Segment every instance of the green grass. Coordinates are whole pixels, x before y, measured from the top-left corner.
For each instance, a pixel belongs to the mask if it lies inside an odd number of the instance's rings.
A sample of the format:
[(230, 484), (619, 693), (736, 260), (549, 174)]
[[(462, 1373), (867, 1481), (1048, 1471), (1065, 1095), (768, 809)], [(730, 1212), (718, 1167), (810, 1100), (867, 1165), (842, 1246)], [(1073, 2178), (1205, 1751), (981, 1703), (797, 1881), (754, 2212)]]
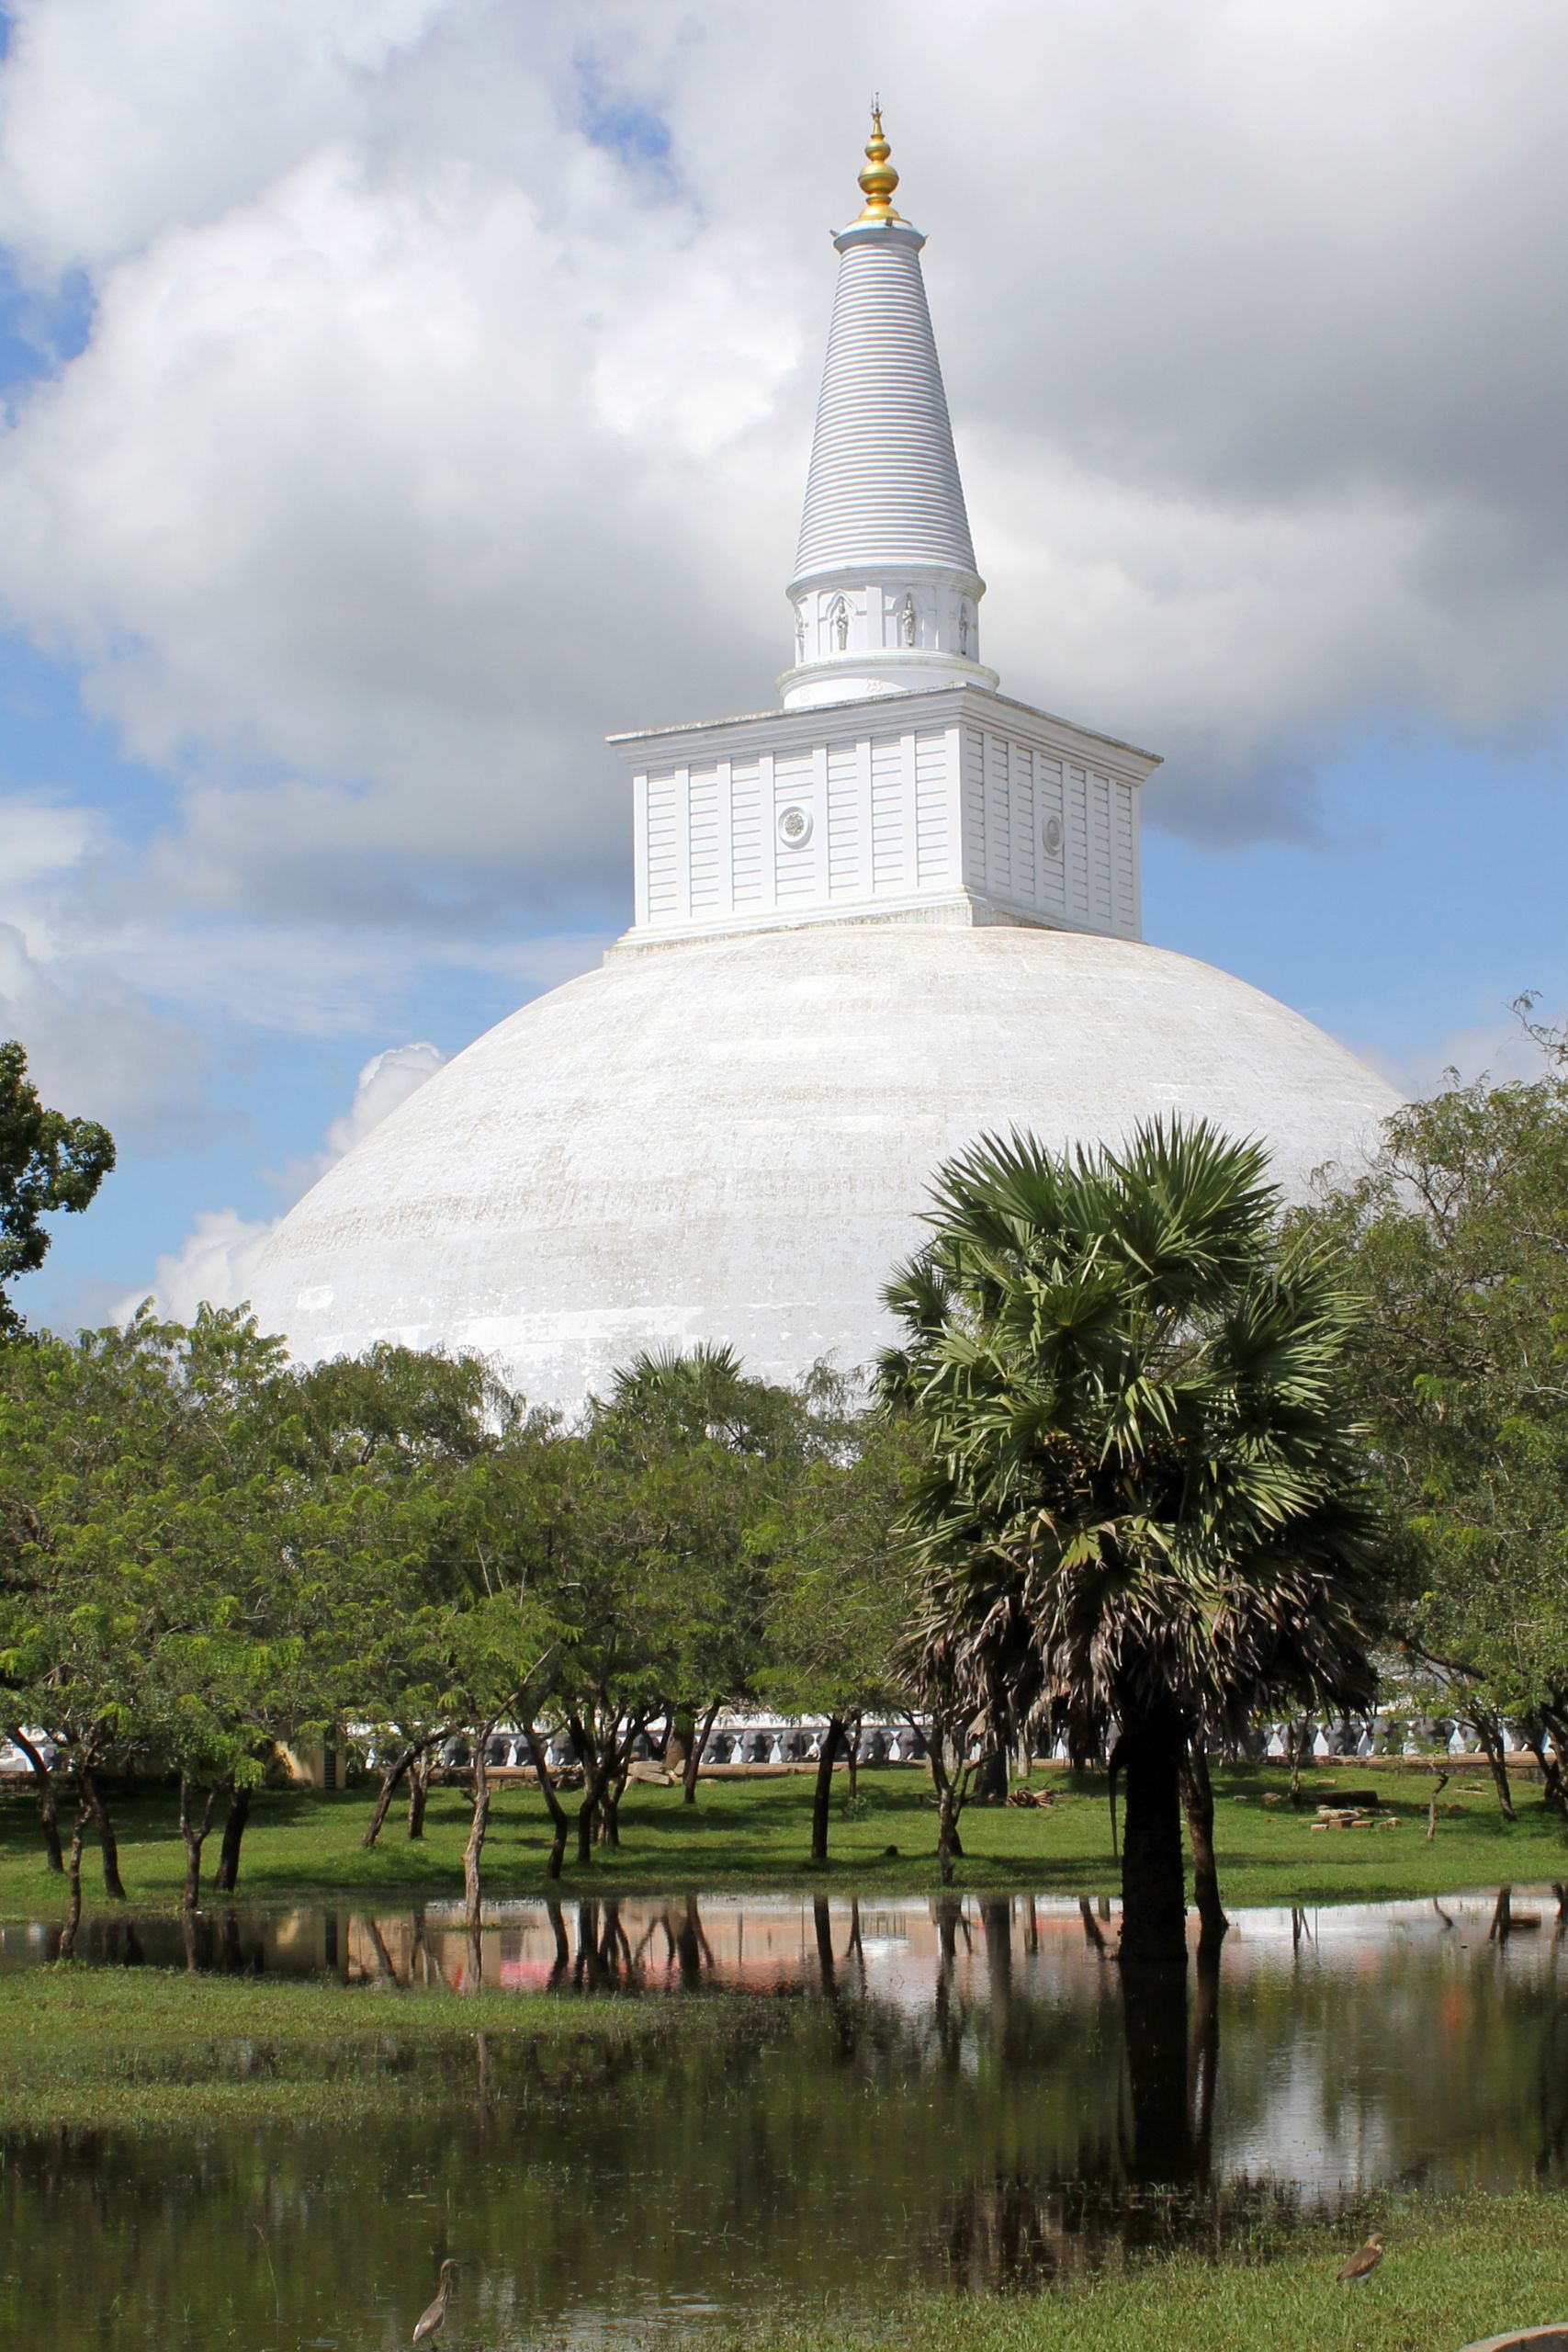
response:
[(626, 2053), (681, 2036), (682, 2049), (725, 2030), (741, 2010), (722, 1998), (695, 2005), (660, 2001), (567, 2003), (544, 1996), (489, 1991), (455, 2002), (447, 1992), (400, 1991), (391, 2001), (327, 1980), (209, 1976), (66, 1964), (0, 1975), (0, 2133), (59, 2129), (167, 2130), (278, 2120), (302, 2122), (406, 2112), (422, 2085), (434, 2098), (449, 2092), (454, 2075), (468, 2085), (481, 2041), (487, 2062), (525, 2052), (531, 2086), (557, 2085), (563, 2098), (583, 2093), (600, 2070), (615, 2067)]
[[(1428, 1772), (1353, 1765), (1308, 1776), (1302, 1811), (1281, 1803), (1286, 1775), (1268, 1766), (1218, 1771), (1217, 1839), (1225, 1899), (1234, 1905), (1378, 1900), (1568, 1876), (1568, 1844), (1531, 1785), (1517, 1785), (1518, 1822), (1505, 1823), (1490, 1784), (1472, 1771), (1455, 1776), (1434, 1842), (1425, 1840)], [(567, 1890), (622, 1893), (758, 1886), (921, 1892), (936, 1887), (935, 1822), (923, 1773), (896, 1769), (863, 1773), (861, 1804), (846, 1813), (840, 1775), (826, 1871), (807, 1862), (811, 1781), (807, 1775), (704, 1782), (695, 1807), (682, 1806), (679, 1791), (635, 1785), (625, 1798), (619, 1851), (598, 1850), (588, 1871), (568, 1860)], [(468, 1804), (460, 1787), (433, 1792), (424, 1841), (409, 1844), (397, 1812), (370, 1853), (359, 1844), (372, 1792), (263, 1792), (245, 1841), (240, 1894), (250, 1900), (450, 1897), (459, 1892)], [(1033, 1783), (1060, 1792), (1049, 1810), (973, 1806), (964, 1815), (960, 1888), (1079, 1894), (1114, 1892), (1118, 1882), (1102, 1777), (1037, 1771)], [(117, 1803), (123, 1876), (132, 1905), (159, 1909), (177, 1901), (183, 1864), (171, 1797), (160, 1794)], [(549, 1839), (537, 1792), (506, 1786), (496, 1800), (485, 1863), (487, 1891), (497, 1897), (539, 1892)], [(12, 1792), (0, 1798), (0, 1918), (59, 1916), (62, 1883), (45, 1869), (30, 1797)], [(1397, 1828), (1322, 1832), (1312, 1827), (1317, 1796), (1334, 1786), (1364, 1787), (1375, 1781), (1400, 1820)], [(89, 1904), (100, 1903), (96, 1853), (89, 1849), (84, 1878)]]
[(1391, 2245), (1380, 2270), (1360, 2287), (1340, 2287), (1334, 2276), (1347, 2246), (1343, 2233), (1309, 2233), (1261, 2261), (1241, 2244), (1213, 2263), (1186, 2255), (1082, 2278), (1046, 2294), (978, 2301), (922, 2298), (883, 2323), (834, 2319), (820, 2328), (773, 2330), (749, 2324), (743, 2340), (748, 2352), (1442, 2352), (1512, 2329), (1568, 2320), (1568, 2199), (1557, 2194), (1474, 2195), (1442, 2202), (1390, 2198), (1376, 2208)]

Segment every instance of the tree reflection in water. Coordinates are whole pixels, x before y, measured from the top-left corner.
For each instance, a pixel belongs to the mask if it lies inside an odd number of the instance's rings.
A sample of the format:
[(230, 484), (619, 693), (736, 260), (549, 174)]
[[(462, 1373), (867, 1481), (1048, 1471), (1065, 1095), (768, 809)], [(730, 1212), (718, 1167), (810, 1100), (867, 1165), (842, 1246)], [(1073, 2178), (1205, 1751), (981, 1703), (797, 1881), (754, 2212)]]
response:
[[(396, 2078), (398, 2111), (419, 2115), (417, 2177), (403, 2181), (411, 2137), (400, 2122), (336, 2132), (326, 2096), (321, 2124), (215, 2132), (195, 2195), (176, 2152), (154, 2132), (89, 2165), (82, 2143), (43, 2134), (0, 2143), (8, 2244), (59, 2223), (72, 2245), (104, 2246), (104, 2294), (136, 2293), (108, 2259), (113, 2246), (169, 2242), (170, 2279), (210, 2240), (216, 2301), (197, 2302), (209, 2342), (232, 2335), (221, 2247), (243, 2240), (260, 2196), (280, 2281), (321, 2277), (311, 2333), (332, 2335), (333, 2297), (360, 2275), (395, 2280), (408, 2251), (407, 2302), (417, 2307), (434, 2248), (401, 2225), (449, 2206), (523, 2318), (547, 2329), (577, 2310), (643, 2311), (649, 2298), (754, 2299), (760, 2309), (918, 2278), (980, 2290), (1025, 2286), (1129, 2249), (1213, 2239), (1309, 2208), (1332, 2213), (1382, 2181), (1518, 2183), (1568, 2174), (1568, 2033), (1558, 1903), (1523, 1889), (1373, 1913), (1241, 1915), (1220, 1957), (1201, 1950), (1188, 1970), (1119, 1968), (1114, 1923), (1093, 1899), (624, 1897), (541, 1900), (487, 1912), (476, 1956), (457, 1910), (211, 1910), (187, 1924), (122, 1917), (86, 1923), (88, 1956), (124, 1964), (333, 1973), (384, 1987), (374, 2041), (312, 2057), (246, 2044), (247, 2075), (308, 2065)], [(484, 2030), (442, 2047), (398, 2034), (395, 1985), (471, 1987), (670, 1998), (671, 2030), (605, 2042)], [(211, 2044), (170, 2058), (183, 2080), (243, 2068), (234, 2045)], [(51, 1957), (50, 1931), (4, 1928), (0, 1964)], [(64, 2304), (37, 2330), (62, 2352), (76, 2352)], [(342, 2204), (344, 2226), (318, 2265), (315, 2234)], [(653, 2147), (680, 2147), (678, 2167), (651, 2161)]]

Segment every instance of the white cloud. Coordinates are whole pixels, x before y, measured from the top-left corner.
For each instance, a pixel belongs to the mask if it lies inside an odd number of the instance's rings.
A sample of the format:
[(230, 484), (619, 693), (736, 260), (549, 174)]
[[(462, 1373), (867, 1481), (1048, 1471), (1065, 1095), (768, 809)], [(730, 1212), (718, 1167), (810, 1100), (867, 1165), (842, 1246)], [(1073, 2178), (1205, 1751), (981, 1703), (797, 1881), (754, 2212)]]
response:
[(449, 0), (269, 0), (265, 12), (242, 0), (134, 0), (134, 6), (95, 0), (25, 0), (12, 9), (10, 52), (0, 91), (0, 137), (10, 160), (0, 191), (0, 233), (39, 269), (98, 266), (135, 248), (175, 220), (194, 221), (218, 215), (323, 140), (354, 131), (362, 122), (372, 81), (446, 12)]
[[(926, 263), (988, 597), (986, 648), (1012, 690), (1168, 752), (1149, 815), (1232, 840), (1310, 825), (1313, 765), (1367, 713), (1527, 739), (1562, 719), (1568, 613), (1568, 486), (1558, 447), (1568, 392), (1568, 312), (1548, 300), (1568, 178), (1559, 122), (1568, 20), (1554, 0), (1328, 0), (1303, 13), (1264, 0), (1070, 0), (1044, 14), (975, 0), (955, 46), (949, 0), (651, 9), (641, 0), (16, 0), (0, 85), (0, 232), (35, 283), (84, 271), (93, 303), (87, 346), (0, 432), (0, 603), (19, 630), (82, 666), (90, 703), (169, 784), (168, 819), (118, 845), (91, 812), (23, 795), (0, 808), (0, 1020), (22, 1033), (51, 1095), (150, 1144), (191, 1133), (213, 1029), (392, 1035), (432, 964), (547, 986), (593, 961), (629, 898), (629, 794), (604, 731), (767, 704), (788, 644), (784, 601), (834, 267), (826, 231), (852, 200), (862, 93), (883, 81), (906, 209), (931, 233)], [(226, 1212), (189, 1243), (238, 1266), (247, 1228)], [(1452, 1044), (1401, 1080), (1431, 1083)]]
[(4, 861), (0, 865), (0, 917), (10, 918), (23, 906), (25, 895), (76, 866), (103, 833), (103, 823), (96, 811), (17, 794), (0, 799), (0, 827), (5, 843)]
[(94, 706), (184, 786), (182, 819), (96, 892), (106, 923), (152, 901), (162, 916), (440, 938), (597, 920), (626, 892), (626, 790), (604, 730), (763, 704), (787, 649), (783, 602), (832, 274), (824, 229), (851, 201), (860, 92), (897, 60), (888, 111), (908, 210), (919, 221), (989, 598), (987, 645), (1010, 687), (1173, 754), (1150, 807), (1159, 820), (1239, 838), (1311, 822), (1303, 777), (1341, 729), (1393, 707), (1459, 729), (1525, 731), (1561, 720), (1568, 579), (1559, 431), (1568, 386), (1568, 315), (1542, 299), (1568, 184), (1556, 95), (1568, 70), (1568, 19), (1551, 0), (1325, 0), (1306, 15), (1260, 0), (1070, 2), (1041, 16), (979, 0), (956, 47), (946, 0), (656, 11), (612, 0), (571, 9), (476, 0), (282, 0), (261, 19), (244, 0), (22, 0), (1, 82), (0, 217), (29, 267), (86, 269), (96, 303), (88, 348), (26, 401), (0, 447), (0, 589), (19, 628), (84, 664)]
[(441, 1069), (446, 1057), (434, 1045), (425, 1041), (388, 1049), (372, 1057), (361, 1070), (350, 1109), (332, 1124), (327, 1132), (327, 1154), (329, 1161), (344, 1156)]
[[(246, 1298), (254, 1272), (263, 1248), (275, 1228), (275, 1221), (246, 1220), (231, 1208), (198, 1213), (190, 1232), (177, 1252), (159, 1256), (151, 1295), (157, 1311), (170, 1320), (190, 1322), (202, 1303), (225, 1307), (237, 1306)], [(139, 1293), (122, 1299), (107, 1319), (125, 1322), (139, 1309), (149, 1294)]]
[(1568, 1035), (1568, 1007), (1554, 1012), (1539, 1004), (1522, 1012), (1517, 1010), (1491, 1021), (1472, 1023), (1454, 1030), (1437, 1044), (1398, 1061), (1373, 1049), (1359, 1048), (1365, 1059), (1379, 1069), (1411, 1100), (1424, 1099), (1449, 1089), (1456, 1075), (1462, 1085), (1483, 1080), (1495, 1084), (1535, 1081), (1546, 1074), (1549, 1064), (1527, 1023)]
[(89, 1116), (108, 1126), (118, 1142), (158, 1150), (191, 1142), (210, 1122), (201, 1093), (207, 1050), (187, 1023), (157, 1009), (111, 973), (70, 962), (53, 966), (33, 957), (22, 930), (0, 920), (0, 1037), (19, 1039), (28, 1053), (29, 1077), (48, 1104), (73, 1116)]
[[(180, 1249), (158, 1257), (151, 1291), (160, 1314), (187, 1323), (203, 1302), (223, 1307), (238, 1306), (248, 1298), (259, 1256), (281, 1219), (246, 1219), (231, 1207), (198, 1213)], [(292, 1163), (281, 1179), (290, 1202), (408, 1099), (443, 1066), (445, 1057), (432, 1043), (416, 1041), (373, 1056), (361, 1070), (350, 1106), (327, 1130), (325, 1148), (308, 1161)], [(148, 1293), (136, 1293), (120, 1300), (112, 1319), (123, 1320), (133, 1315)]]

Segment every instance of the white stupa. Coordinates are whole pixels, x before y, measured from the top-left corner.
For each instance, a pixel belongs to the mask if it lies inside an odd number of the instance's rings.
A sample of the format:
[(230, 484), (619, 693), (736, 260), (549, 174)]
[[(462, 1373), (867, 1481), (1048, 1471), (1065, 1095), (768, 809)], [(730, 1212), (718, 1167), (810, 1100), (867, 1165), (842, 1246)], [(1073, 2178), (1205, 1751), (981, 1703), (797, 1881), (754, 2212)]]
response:
[(1299, 1196), (1322, 1163), (1355, 1163), (1398, 1098), (1339, 1044), (1251, 986), (1141, 940), (1138, 791), (1156, 756), (1005, 696), (978, 655), (982, 597), (919, 264), (923, 238), (891, 206), (897, 181), (877, 119), (860, 180), (865, 208), (834, 241), (841, 258), (794, 582), (795, 659), (768, 713), (615, 739), (635, 774), (636, 920), (600, 967), (530, 1003), (474, 1043), (330, 1170), (284, 1221), (262, 1259), (254, 1305), (309, 1360), (389, 1340), (485, 1351), (532, 1400), (571, 1406), (641, 1348), (728, 1341), (758, 1374), (789, 1378), (824, 1354), (860, 1366), (887, 1337), (880, 1285), (915, 1245), (931, 1173), (980, 1134), (1026, 1127), (1054, 1145), (1118, 1136), (1154, 1113), (1201, 1115), (1269, 1142), (1286, 1191)]

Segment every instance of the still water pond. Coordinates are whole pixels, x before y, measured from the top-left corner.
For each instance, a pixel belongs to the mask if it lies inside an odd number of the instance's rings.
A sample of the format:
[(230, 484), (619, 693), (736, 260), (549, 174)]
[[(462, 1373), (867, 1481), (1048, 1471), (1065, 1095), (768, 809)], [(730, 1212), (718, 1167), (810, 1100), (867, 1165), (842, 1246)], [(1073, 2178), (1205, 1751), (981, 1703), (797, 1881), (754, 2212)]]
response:
[[(299, 2115), (181, 2132), (13, 2132), (0, 2140), (5, 2301), (53, 2352), (107, 2346), (381, 2348), (404, 2342), (447, 2254), (465, 2261), (444, 2342), (477, 2348), (668, 2335), (714, 2313), (742, 2321), (882, 2302), (919, 2283), (964, 2292), (1028, 2291), (1083, 2265), (1319, 2212), (1357, 2224), (1356, 2203), (1380, 2186), (1502, 2187), (1568, 2174), (1568, 1945), (1550, 1891), (1429, 1903), (1238, 1917), (1218, 1973), (1195, 1967), (1173, 2000), (1126, 1989), (1108, 1958), (1116, 1928), (1097, 1905), (1021, 1898), (826, 1903), (713, 1897), (498, 1906), (477, 1948), (446, 1910), (243, 1910), (203, 1917), (188, 1949), (176, 1922), (94, 1924), (90, 1958), (267, 1973), (327, 1973), (363, 1984), (384, 2024), (370, 2046), (321, 2052), (319, 2094)], [(672, 2031), (560, 2043), (463, 2031), (434, 2049), (399, 2037), (399, 1986), (470, 1987), (478, 1971), (489, 1986), (558, 1989), (568, 2001), (642, 1995), (679, 2011)], [(0, 1930), (0, 1968), (49, 1959), (52, 1928)], [(371, 2108), (351, 2098), (347, 2064), (378, 2080)], [(265, 2045), (244, 2046), (246, 2077), (269, 2065)], [(211, 2052), (156, 2063), (212, 2066)]]

